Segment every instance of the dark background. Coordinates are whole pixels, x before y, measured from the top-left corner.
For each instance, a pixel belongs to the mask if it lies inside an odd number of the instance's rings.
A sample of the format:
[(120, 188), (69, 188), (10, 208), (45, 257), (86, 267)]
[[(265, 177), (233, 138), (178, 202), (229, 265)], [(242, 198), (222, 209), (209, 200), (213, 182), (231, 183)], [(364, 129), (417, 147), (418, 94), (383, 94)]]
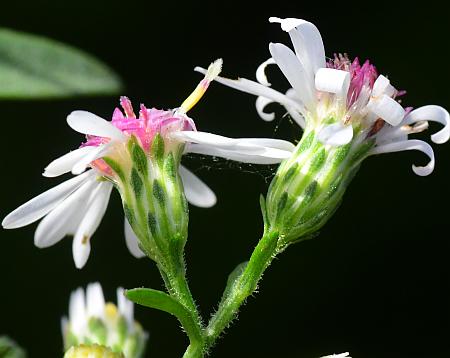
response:
[[(264, 276), (259, 292), (243, 308), (237, 320), (213, 350), (212, 357), (311, 357), (348, 351), (356, 358), (407, 357), (450, 357), (450, 321), (448, 215), (450, 167), (450, 145), (434, 146), (437, 161), (434, 173), (426, 178), (414, 176), (410, 163), (426, 163), (426, 157), (413, 151), (368, 158), (346, 193), (343, 204), (317, 238), (291, 247), (277, 259)], [(268, 57), (268, 42), (289, 43), (288, 35), (266, 20), (271, 16), (304, 18), (314, 22), (321, 31), (328, 56), (340, 51), (372, 60), (382, 74), (387, 74), (398, 88), (409, 90), (403, 104), (417, 107), (428, 104), (439, 104), (449, 108), (448, 86), (449, 78), (448, 52), (449, 16), (444, 6), (427, 0), (418, 7), (411, 3), (345, 2), (324, 3), (303, 1), (262, 3), (137, 1), (75, 1), (43, 2), (3, 1), (0, 14), (0, 25), (51, 37), (91, 52), (112, 66), (123, 78), (127, 87), (124, 93), (137, 103), (168, 109), (178, 106), (202, 77), (191, 70), (196, 65), (207, 66), (213, 59), (224, 57), (224, 75), (253, 78), (257, 65)], [(2, 231), (0, 251), (0, 333), (7, 333), (28, 349), (31, 357), (61, 357), (60, 316), (67, 314), (69, 293), (76, 287), (97, 280), (103, 284), (107, 299), (115, 300), (116, 286), (161, 288), (162, 283), (154, 264), (147, 259), (135, 260), (126, 250), (122, 230), (122, 212), (119, 196), (115, 191), (104, 220), (92, 240), (92, 254), (85, 268), (80, 271), (73, 264), (70, 238), (42, 251), (32, 245), (35, 224), (19, 230)], [(257, 196), (267, 191), (270, 169), (187, 158), (188, 164), (218, 193), (218, 204), (212, 209), (191, 208), (190, 231), (186, 254), (191, 287), (205, 319), (213, 312), (222, 292), (228, 272), (247, 258), (263, 231)], [(20, 204), (66, 178), (46, 179), (39, 175), (50, 160), (78, 146), (83, 138), (66, 126), (65, 117), (74, 109), (86, 109), (108, 119), (119, 98), (113, 97), (50, 101), (1, 102), (1, 217)], [(254, 109), (254, 97), (217, 85), (212, 85), (203, 102), (190, 112), (200, 130), (231, 136), (273, 136), (296, 141), (301, 131), (286, 120), (274, 123), (261, 122)], [(136, 317), (150, 333), (147, 357), (180, 357), (188, 342), (175, 319), (162, 312), (136, 307)], [(281, 119), (284, 111), (275, 106)]]

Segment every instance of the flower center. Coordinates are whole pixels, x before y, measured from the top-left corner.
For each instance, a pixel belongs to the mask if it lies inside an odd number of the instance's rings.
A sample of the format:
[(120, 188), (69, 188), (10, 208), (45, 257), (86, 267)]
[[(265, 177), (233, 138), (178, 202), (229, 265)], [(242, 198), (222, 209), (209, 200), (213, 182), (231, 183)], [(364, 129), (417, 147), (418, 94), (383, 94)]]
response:
[[(196, 131), (195, 124), (192, 119), (183, 113), (175, 110), (161, 110), (154, 108), (148, 109), (142, 103), (140, 106), (139, 116), (137, 118), (130, 101), (126, 96), (121, 96), (120, 101), (123, 112), (117, 107), (114, 112), (111, 123), (128, 136), (134, 135), (139, 141), (143, 149), (148, 152), (152, 142), (156, 134), (160, 134), (164, 138), (168, 133), (178, 131)], [(87, 136), (87, 141), (81, 146), (97, 146), (110, 141), (106, 138), (93, 136)]]
[(335, 54), (333, 59), (330, 59), (327, 63), (327, 68), (342, 70), (350, 73), (350, 84), (347, 96), (347, 107), (350, 108), (358, 99), (363, 89), (367, 89), (372, 90), (375, 82), (378, 76), (378, 73), (374, 65), (370, 64), (369, 60), (366, 60), (363, 65), (360, 64), (358, 56), (351, 62), (347, 54)]

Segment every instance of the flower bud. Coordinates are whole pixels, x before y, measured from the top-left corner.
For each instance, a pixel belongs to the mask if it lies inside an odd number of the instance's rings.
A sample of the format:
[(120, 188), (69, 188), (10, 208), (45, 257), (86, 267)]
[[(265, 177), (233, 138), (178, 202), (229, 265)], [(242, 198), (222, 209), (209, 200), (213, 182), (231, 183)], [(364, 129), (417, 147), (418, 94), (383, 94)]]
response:
[(115, 158), (106, 158), (105, 162), (118, 174), (116, 184), (122, 197), (124, 211), (129, 222), (139, 240), (139, 246), (148, 256), (163, 266), (172, 254), (182, 256), (183, 249), (187, 239), (188, 221), (188, 205), (186, 200), (182, 183), (178, 170), (181, 157), (184, 148), (182, 144), (171, 142), (169, 138), (164, 138), (160, 134), (156, 134), (148, 151), (144, 150), (136, 137), (132, 136), (124, 150), (131, 160), (126, 161), (127, 165), (119, 165)]

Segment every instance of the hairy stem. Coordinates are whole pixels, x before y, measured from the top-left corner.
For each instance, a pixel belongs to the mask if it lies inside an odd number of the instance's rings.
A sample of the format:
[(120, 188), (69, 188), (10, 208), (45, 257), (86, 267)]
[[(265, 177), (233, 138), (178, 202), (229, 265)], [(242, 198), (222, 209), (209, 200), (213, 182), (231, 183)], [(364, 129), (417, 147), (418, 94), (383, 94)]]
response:
[(182, 358), (202, 358), (204, 355), (204, 343), (199, 344), (191, 342), (191, 344), (189, 345)]
[[(182, 256), (179, 263), (169, 263), (164, 269), (158, 266), (166, 287), (170, 295), (174, 298), (188, 310), (191, 316), (192, 321), (188, 323), (190, 327), (186, 327), (183, 323), (183, 327), (189, 337), (190, 344), (183, 357), (186, 358), (202, 358), (205, 345), (202, 330), (203, 328), (202, 321), (188, 285), (185, 272), (185, 265)], [(194, 334), (188, 334), (194, 330)], [(193, 325), (196, 329), (191, 329)]]
[(237, 315), (239, 309), (245, 301), (256, 289), (257, 285), (265, 270), (279, 251), (278, 244), (279, 233), (268, 231), (261, 239), (255, 248), (242, 274), (236, 279), (227, 296), (222, 301), (218, 309), (211, 319), (208, 325), (204, 331), (205, 339), (207, 348), (211, 347), (224, 329), (228, 327), (232, 321)]

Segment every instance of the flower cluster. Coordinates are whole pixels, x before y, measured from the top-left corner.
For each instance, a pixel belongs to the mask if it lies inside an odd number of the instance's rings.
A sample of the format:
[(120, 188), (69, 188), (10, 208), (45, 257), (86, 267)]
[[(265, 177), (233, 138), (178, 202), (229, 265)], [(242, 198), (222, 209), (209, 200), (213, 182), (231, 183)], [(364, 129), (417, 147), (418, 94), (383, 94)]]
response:
[[(86, 111), (74, 111), (67, 118), (68, 126), (86, 137), (80, 147), (52, 161), (44, 170), (44, 177), (57, 177), (71, 172), (73, 177), (32, 199), (6, 216), (1, 225), (8, 229), (21, 227), (42, 219), (35, 232), (34, 243), (41, 248), (53, 245), (68, 235), (73, 235), (73, 257), (77, 268), (82, 268), (87, 262), (91, 249), (90, 240), (105, 214), (113, 187), (117, 189), (122, 199), (126, 245), (136, 259), (146, 256), (155, 261), (168, 293), (152, 289), (142, 288), (126, 291), (127, 297), (142, 305), (167, 312), (177, 317), (191, 341), (184, 357), (202, 357), (235, 318), (240, 307), (257, 288), (260, 278), (273, 259), (291, 243), (314, 236), (336, 210), (349, 184), (365, 158), (376, 154), (406, 150), (419, 150), (430, 158), (425, 166), (412, 166), (414, 173), (421, 176), (429, 175), (435, 167), (434, 149), (427, 142), (409, 137), (428, 129), (429, 122), (438, 122), (444, 126), (431, 136), (431, 141), (440, 145), (450, 139), (450, 115), (442, 106), (430, 105), (415, 109), (404, 107), (400, 99), (406, 93), (395, 88), (387, 77), (381, 74), (370, 61), (361, 62), (343, 53), (327, 59), (321, 36), (315, 25), (302, 19), (272, 17), (270, 21), (278, 24), (291, 38), (293, 49), (278, 43), (269, 45), (271, 57), (257, 68), (255, 82), (242, 78), (235, 80), (220, 77), (222, 60), (215, 61), (207, 69), (195, 68), (205, 76), (180, 107), (164, 110), (140, 105), (137, 115), (128, 97), (120, 97), (120, 107), (114, 110), (110, 121)], [(214, 156), (241, 162), (260, 164), (280, 164), (265, 198), (261, 196), (261, 205), (264, 218), (264, 233), (248, 261), (239, 265), (230, 275), (222, 299), (207, 325), (203, 321), (187, 283), (184, 250), (188, 234), (189, 210), (188, 203), (201, 207), (212, 207), (217, 200), (213, 191), (197, 176), (180, 163), (186, 153)], [(94, 283), (72, 292), (69, 307), (69, 317), (61, 319), (66, 357), (142, 357), (148, 335), (134, 319), (133, 304), (125, 298), (123, 289), (117, 289), (117, 305), (105, 302), (100, 284)], [(257, 96), (256, 109), (263, 120), (272, 121), (276, 113), (265, 112), (266, 106), (274, 102), (279, 103), (303, 130), (303, 135), (296, 145), (283, 140), (263, 138), (229, 138), (198, 130), (194, 120), (186, 114), (203, 97), (212, 80)], [(285, 93), (272, 89), (265, 72), (266, 66), (277, 64), (291, 86)], [(325, 357), (349, 357), (349, 352)]]

